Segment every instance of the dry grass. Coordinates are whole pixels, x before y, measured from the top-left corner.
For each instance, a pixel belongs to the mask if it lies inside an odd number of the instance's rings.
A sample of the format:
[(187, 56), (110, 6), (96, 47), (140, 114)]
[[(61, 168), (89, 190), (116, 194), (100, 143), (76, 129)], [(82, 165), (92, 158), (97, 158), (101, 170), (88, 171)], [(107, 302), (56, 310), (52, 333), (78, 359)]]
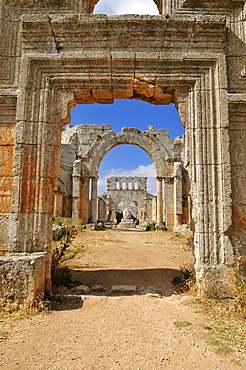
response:
[(23, 303), (14, 302), (10, 302), (6, 300), (2, 299), (0, 301), (0, 317), (5, 317), (11, 315), (17, 317), (15, 318), (20, 318), (24, 317), (37, 315), (41, 313), (48, 313), (49, 309), (49, 302), (46, 302), (42, 299), (38, 299), (38, 298), (32, 301), (27, 301)]

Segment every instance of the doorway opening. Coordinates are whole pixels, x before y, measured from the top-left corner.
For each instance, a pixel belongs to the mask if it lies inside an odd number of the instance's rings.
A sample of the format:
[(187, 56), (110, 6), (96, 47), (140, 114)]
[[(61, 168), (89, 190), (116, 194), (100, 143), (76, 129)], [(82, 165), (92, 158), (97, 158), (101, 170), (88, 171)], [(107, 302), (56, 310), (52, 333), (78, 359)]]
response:
[[(69, 169), (70, 173), (65, 176), (66, 168), (63, 164), (63, 177), (71, 178), (70, 189), (71, 189), (72, 217), (80, 219), (85, 218), (83, 223), (90, 225), (105, 225), (105, 230), (100, 233), (96, 231), (93, 237), (99, 240), (96, 244), (99, 248), (86, 256), (88, 268), (84, 268), (84, 259), (68, 262), (74, 278), (94, 291), (96, 286), (100, 286), (98, 293), (104, 292), (111, 293), (114, 285), (136, 286), (136, 292), (140, 294), (151, 286), (158, 294), (169, 295), (172, 291), (171, 280), (184, 260), (192, 259), (192, 256), (179, 257), (179, 251), (182, 243), (177, 242), (172, 231), (172, 227), (182, 213), (182, 205), (178, 208), (173, 197), (178, 192), (182, 204), (182, 176), (179, 172), (182, 161), (184, 142), (182, 138), (184, 131), (174, 104), (166, 106), (154, 106), (146, 102), (135, 100), (116, 101), (111, 105), (77, 105), (71, 112), (72, 121), (64, 130), (63, 153), (64, 165), (73, 152), (73, 162)], [(135, 225), (134, 220), (139, 220), (141, 224), (152, 222), (169, 225), (166, 233), (149, 232), (141, 225)], [(131, 216), (126, 219), (135, 227), (125, 230), (120, 228), (121, 220), (116, 219), (124, 216), (124, 211), (129, 211)], [(82, 242), (88, 245), (89, 251), (92, 237), (91, 231), (84, 231), (75, 242)], [(152, 194), (148, 193), (147, 180), (157, 183)], [(123, 199), (116, 195), (121, 192), (129, 193), (129, 198)], [(166, 242), (168, 252), (166, 255), (161, 256), (161, 250)], [(141, 201), (135, 196), (143, 190), (145, 191)], [(112, 207), (113, 196), (109, 193), (108, 189), (116, 194), (114, 202), (116, 206)], [(175, 263), (169, 263), (176, 247), (178, 253), (173, 257)], [(174, 247), (170, 251), (170, 243), (175, 243)], [(103, 182), (106, 191), (100, 190)], [(165, 199), (172, 200), (165, 204)], [(110, 223), (110, 228), (106, 227)]]

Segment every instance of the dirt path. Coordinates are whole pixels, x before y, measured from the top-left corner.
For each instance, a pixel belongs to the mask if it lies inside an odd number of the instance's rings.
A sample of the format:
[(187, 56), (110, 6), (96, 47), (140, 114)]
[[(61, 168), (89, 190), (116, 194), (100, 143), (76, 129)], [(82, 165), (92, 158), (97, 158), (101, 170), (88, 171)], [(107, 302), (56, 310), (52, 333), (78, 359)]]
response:
[[(173, 289), (170, 283), (170, 277), (186, 262), (192, 262), (191, 251), (185, 251), (179, 239), (170, 233), (146, 233), (110, 231), (100, 232), (86, 231), (79, 234), (75, 243), (82, 243), (88, 247), (82, 258), (77, 258), (69, 261), (69, 266), (74, 268), (74, 276), (86, 285), (101, 284), (107, 291), (103, 293), (97, 292), (86, 295), (70, 295), (49, 314), (25, 317), (22, 321), (11, 318), (3, 318), (0, 324), (2, 339), (0, 343), (0, 369), (39, 369), (61, 370), (98, 369), (114, 370), (119, 369), (143, 370), (168, 368), (175, 369), (225, 370), (246, 368), (245, 353), (238, 351), (226, 356), (216, 354), (211, 345), (207, 344), (208, 334), (205, 328), (214, 325), (212, 318), (203, 314), (202, 310), (196, 307), (191, 296), (171, 295)], [(138, 289), (135, 295), (119, 295), (111, 293), (111, 286), (117, 284), (135, 285)], [(151, 286), (162, 292), (163, 296), (152, 294), (141, 294), (140, 288)]]
[(85, 245), (86, 251), (82, 258), (74, 258), (67, 263), (68, 267), (73, 269), (73, 278), (83, 282), (83, 284), (91, 286), (99, 284), (109, 292), (112, 285), (130, 285), (137, 286), (137, 292), (144, 288), (152, 286), (163, 295), (168, 296), (172, 294), (174, 290), (171, 280), (177, 273), (181, 266), (193, 264), (193, 257), (190, 249), (184, 246), (185, 240), (181, 244), (180, 236), (169, 232), (121, 231), (117, 230), (107, 230), (103, 232), (87, 231), (80, 233), (77, 237), (74, 243)]

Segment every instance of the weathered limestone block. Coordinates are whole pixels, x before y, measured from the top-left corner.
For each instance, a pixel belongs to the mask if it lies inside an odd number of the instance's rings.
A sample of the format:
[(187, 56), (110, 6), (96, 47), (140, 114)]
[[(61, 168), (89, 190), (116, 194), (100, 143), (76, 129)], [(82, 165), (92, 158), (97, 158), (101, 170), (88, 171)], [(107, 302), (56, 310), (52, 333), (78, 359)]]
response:
[(47, 257), (46, 253), (35, 253), (28, 255), (20, 255), (5, 257), (0, 257), (0, 292), (1, 298), (13, 301), (17, 301), (21, 302), (34, 300), (36, 298), (43, 298), (45, 278), (45, 268)]
[(235, 294), (235, 272), (232, 267), (223, 265), (216, 265), (212, 266), (204, 265), (196, 265), (196, 272), (197, 284), (199, 288), (199, 295), (207, 295), (212, 298), (221, 297), (227, 298), (228, 297), (233, 297)]

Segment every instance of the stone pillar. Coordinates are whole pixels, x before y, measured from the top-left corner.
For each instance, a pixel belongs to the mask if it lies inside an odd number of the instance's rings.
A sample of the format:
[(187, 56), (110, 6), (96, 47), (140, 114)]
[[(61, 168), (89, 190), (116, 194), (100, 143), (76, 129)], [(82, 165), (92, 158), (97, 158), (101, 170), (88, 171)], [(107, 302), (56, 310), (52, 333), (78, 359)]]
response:
[(73, 181), (73, 189), (72, 198), (73, 196), (72, 205), (72, 218), (81, 219), (81, 223), (88, 223), (89, 217), (89, 178), (81, 175), (81, 166), (82, 164), (81, 159), (77, 159), (79, 160), (74, 161), (73, 169), (73, 173), (72, 177)]
[(157, 226), (162, 224), (163, 222), (163, 179), (160, 177), (155, 178), (157, 179)]
[(177, 227), (182, 225), (182, 211), (183, 213), (182, 204), (182, 166), (180, 162), (175, 162), (174, 165), (174, 199), (173, 197), (174, 205), (174, 227)]
[(76, 160), (73, 165), (72, 184), (72, 218), (76, 218), (75, 219), (79, 218), (79, 200), (80, 196), (81, 178), (81, 160)]
[(110, 216), (109, 218), (110, 210), (110, 198), (108, 195), (105, 202), (106, 204), (106, 220), (109, 221), (109, 220)]
[(152, 202), (152, 218), (150, 218), (154, 221), (157, 221), (157, 197), (155, 197), (157, 196), (153, 197)]
[(62, 217), (63, 215), (63, 198), (64, 194), (63, 192), (55, 191), (54, 194), (54, 210), (53, 215), (55, 216)]
[(97, 220), (97, 177), (92, 177), (91, 180), (91, 193), (90, 210), (90, 222), (96, 222)]
[(164, 179), (165, 183), (165, 218), (166, 226), (169, 228), (173, 228), (174, 224), (174, 179), (171, 177), (167, 177)]
[(146, 195), (144, 198), (144, 220), (142, 221), (146, 221), (148, 218), (148, 211), (147, 204), (148, 200)]
[(79, 209), (79, 218), (81, 219), (81, 223), (86, 224), (88, 223), (89, 219), (89, 183), (90, 185), (89, 177), (85, 177), (81, 176), (80, 186), (80, 190)]

